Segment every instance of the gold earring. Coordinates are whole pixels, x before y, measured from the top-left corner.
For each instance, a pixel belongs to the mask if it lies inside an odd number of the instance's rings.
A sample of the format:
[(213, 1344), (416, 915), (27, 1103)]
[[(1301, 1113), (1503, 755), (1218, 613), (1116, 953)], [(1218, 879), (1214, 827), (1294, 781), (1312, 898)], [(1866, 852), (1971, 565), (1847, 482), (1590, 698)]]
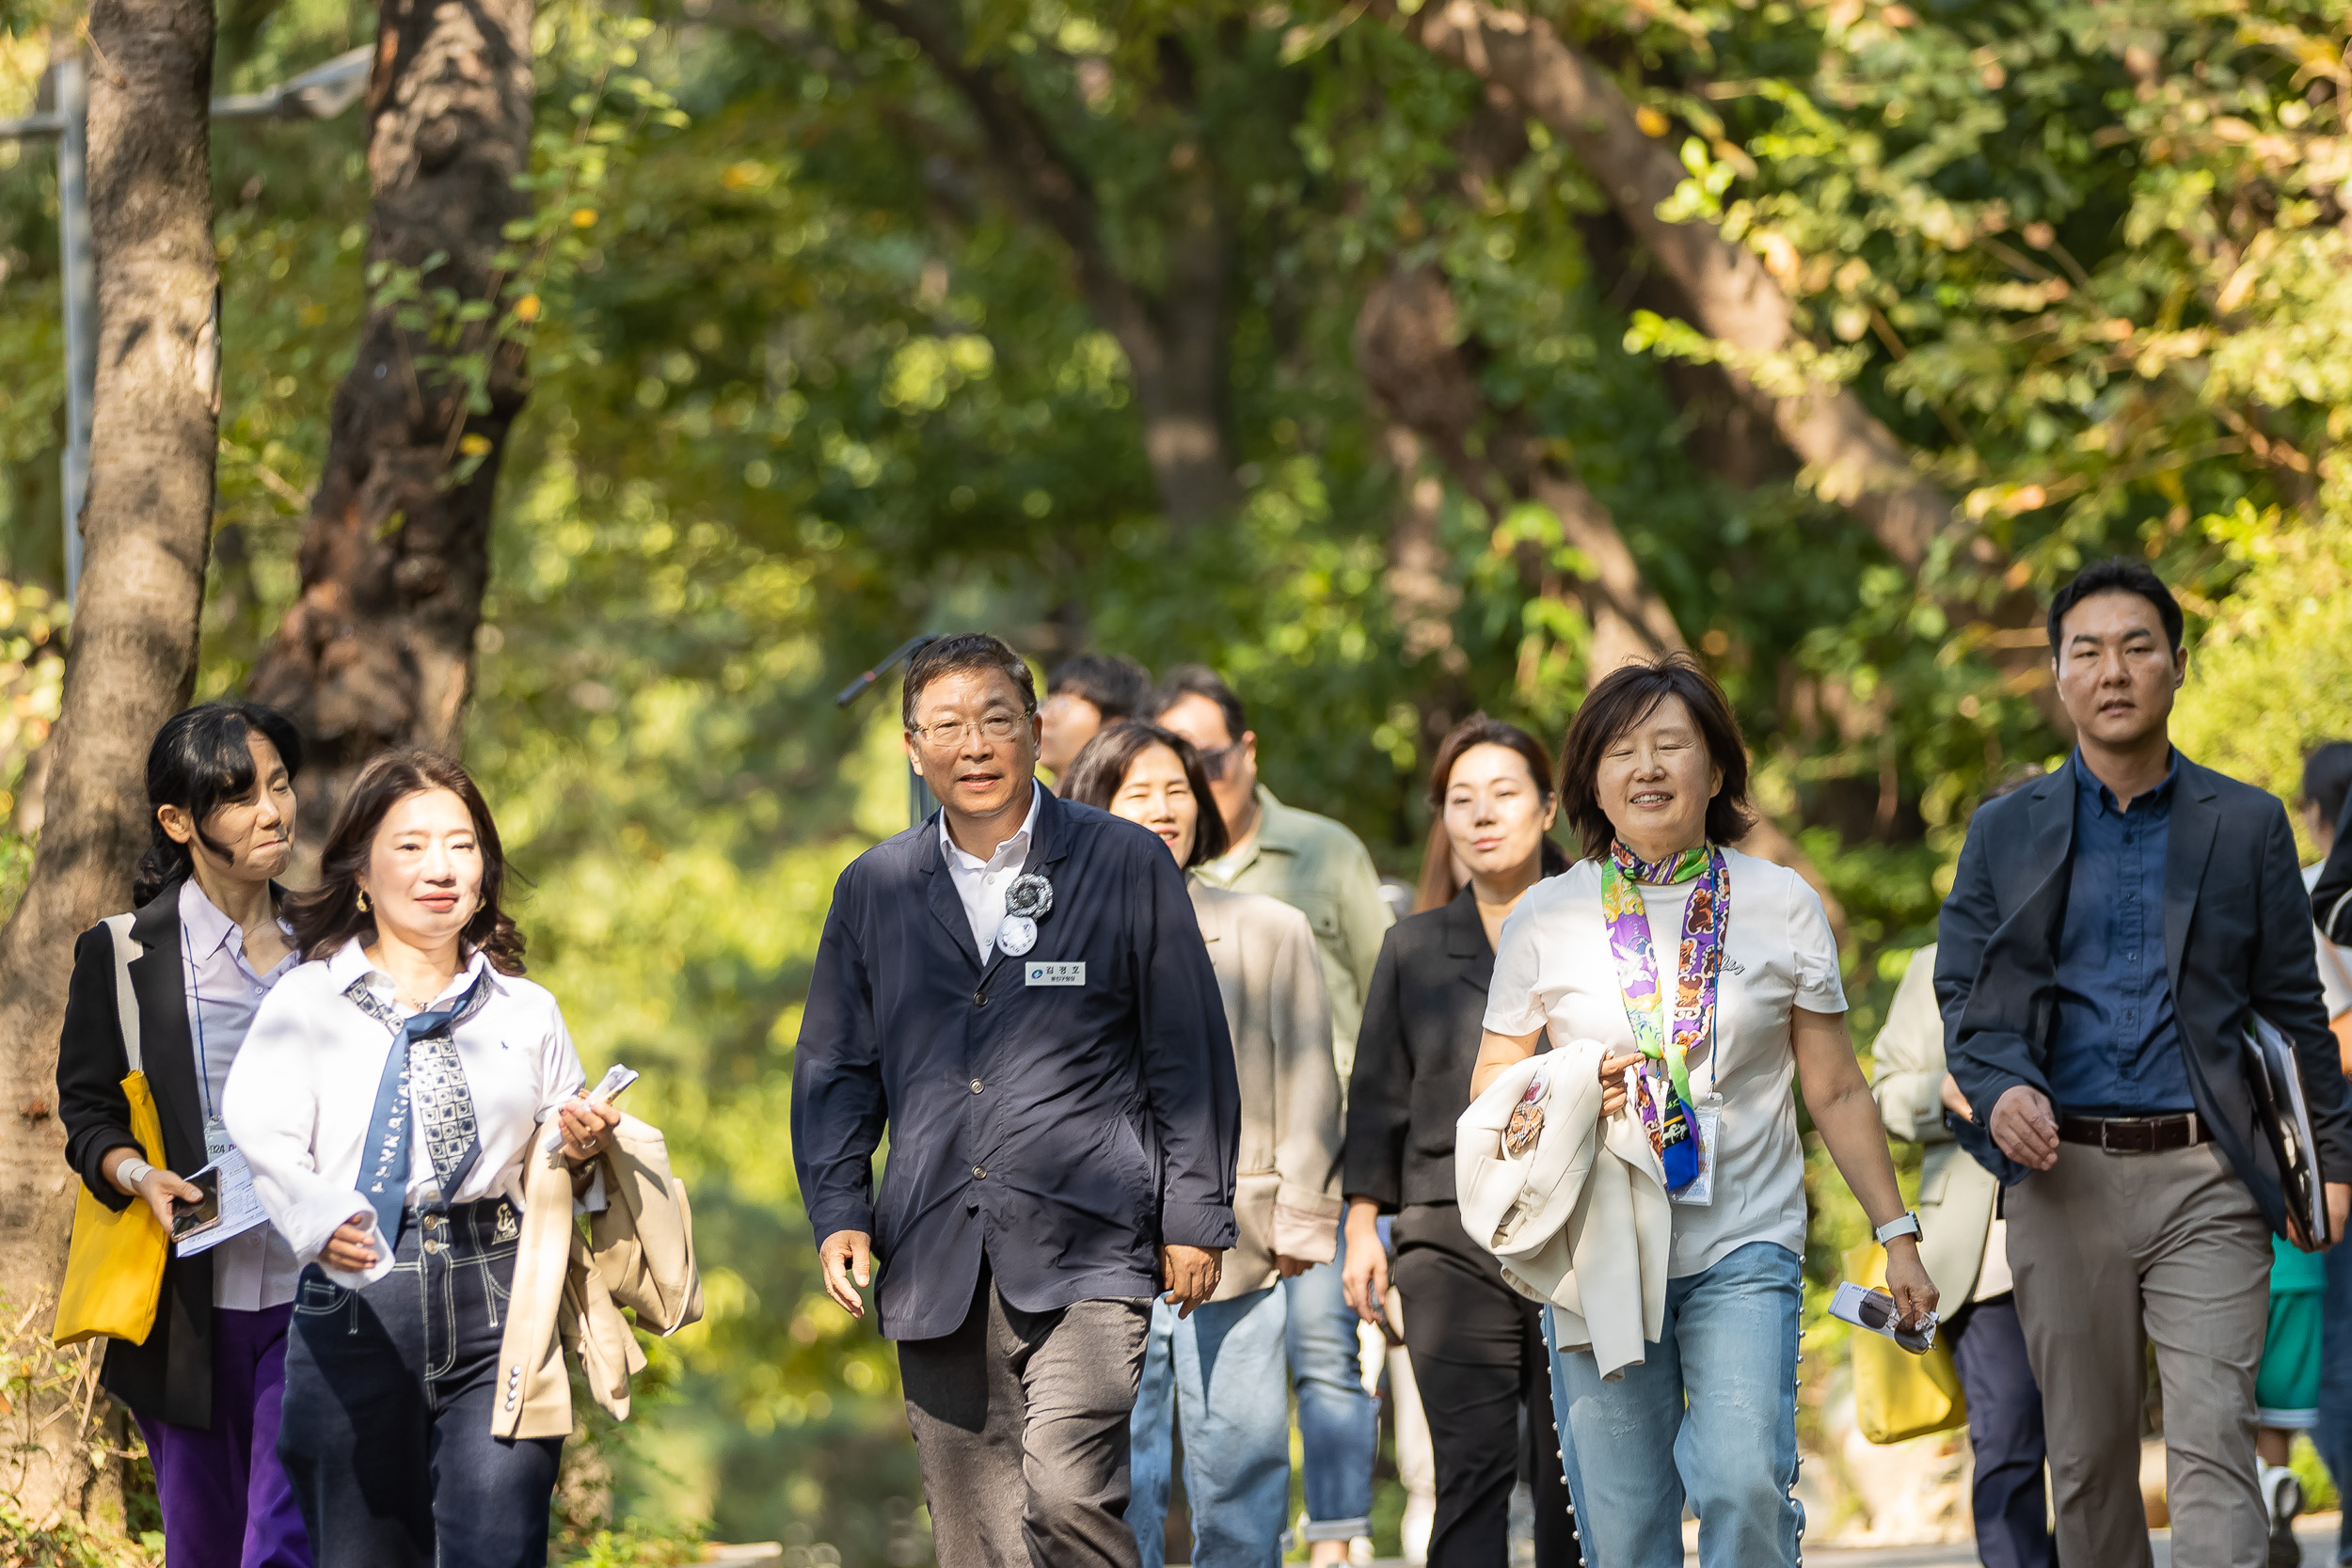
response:
[(361, 912), (369, 912), (370, 905), (366, 892), (362, 889), (358, 894), (357, 904), (358, 910)]

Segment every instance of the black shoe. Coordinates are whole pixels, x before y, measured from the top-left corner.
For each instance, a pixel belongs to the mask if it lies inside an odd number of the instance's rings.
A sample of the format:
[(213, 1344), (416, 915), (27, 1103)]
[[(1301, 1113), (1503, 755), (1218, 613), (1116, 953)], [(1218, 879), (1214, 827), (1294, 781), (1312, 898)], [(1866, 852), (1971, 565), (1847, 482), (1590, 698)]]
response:
[(2303, 1561), (2301, 1549), (2294, 1535), (2294, 1524), (2304, 1504), (2299, 1480), (2286, 1467), (2265, 1466), (2263, 1488), (2270, 1520), (2266, 1568), (2299, 1568)]

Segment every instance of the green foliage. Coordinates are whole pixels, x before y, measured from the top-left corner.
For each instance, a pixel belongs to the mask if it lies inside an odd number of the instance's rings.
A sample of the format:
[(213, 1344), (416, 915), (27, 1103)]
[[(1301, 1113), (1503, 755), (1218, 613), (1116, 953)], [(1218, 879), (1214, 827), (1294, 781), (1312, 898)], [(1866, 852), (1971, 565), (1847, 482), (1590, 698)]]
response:
[[(1591, 632), (1560, 587), (1592, 569), (1545, 510), (1453, 491), (1438, 509), (1453, 646), (1407, 658), (1389, 596), (1401, 490), (1388, 420), (1358, 379), (1351, 336), (1367, 287), (1395, 267), (1435, 265), (1450, 283), (1485, 406), (1472, 443), (1524, 431), (1610, 507), (1645, 577), (1731, 692), (1756, 754), (1758, 800), (1796, 833), (1847, 912), (1854, 1036), (1867, 1044), (1908, 954), (1928, 940), (1970, 811), (1991, 780), (2062, 752), (2026, 676), (2000, 674), (1990, 609), (2117, 550), (2145, 555), (2185, 591), (2196, 648), (2177, 730), (2187, 752), (2289, 795), (2305, 747), (2352, 731), (2352, 534), (2336, 449), (2351, 431), (2342, 17), (2304, 5), (2249, 14), (2198, 0), (1905, 5), (1735, 0), (1543, 9), (1626, 87), (1689, 175), (1670, 210), (1751, 248), (1791, 297), (1806, 344), (1766, 360), (1705, 338), (1656, 293), (1599, 183), (1554, 138), (1353, 6), (964, 0), (964, 63), (1027, 106), (1092, 202), (1104, 264), (1147, 300), (1176, 287), (1203, 192), (1225, 234), (1217, 423), (1238, 470), (1231, 515), (1187, 531), (1164, 518), (1142, 434), (1136, 373), (1072, 256), (966, 100), (913, 42), (851, 0), (543, 7), (532, 218), (512, 232), (497, 301), (436, 300), (398, 272), (365, 277), (367, 180), (359, 120), (224, 124), (214, 137), (225, 348), (219, 501), (199, 694), (236, 689), (294, 592), (297, 531), (326, 450), (326, 413), (372, 297), (403, 302), (477, 385), (498, 341), (528, 347), (534, 388), (506, 461), (468, 746), (521, 873), (532, 974), (555, 989), (587, 1059), (644, 1069), (631, 1108), (664, 1128), (695, 1197), (709, 1317), (658, 1349), (676, 1397), (640, 1411), (636, 1442), (590, 1441), (615, 1496), (564, 1528), (578, 1560), (655, 1561), (691, 1536), (785, 1540), (807, 1560), (914, 1564), (930, 1551), (890, 1350), (824, 1299), (790, 1166), (789, 1076), (801, 999), (834, 877), (905, 818), (891, 691), (836, 711), (829, 694), (913, 630), (995, 626), (1046, 661), (1084, 646), (1216, 663), (1242, 688), (1274, 789), (1350, 822), (1391, 872), (1418, 863), (1424, 708), (1480, 704), (1554, 740), (1580, 701)], [(56, 707), (58, 548), (55, 183), (44, 148), (0, 143), (0, 791)], [(1730, 399), (1724, 368), (1775, 387), (1850, 386), (1956, 499), (1963, 525), (1919, 574), (1900, 570)], [(244, 0), (222, 9), (221, 90), (256, 89), (369, 39), (373, 16), (348, 0)], [(29, 111), (52, 18), (11, 4), (0, 47), (0, 115)], [(1860, 1216), (1817, 1150), (1809, 1321)], [(0, 908), (21, 883), (24, 840), (0, 836)]]

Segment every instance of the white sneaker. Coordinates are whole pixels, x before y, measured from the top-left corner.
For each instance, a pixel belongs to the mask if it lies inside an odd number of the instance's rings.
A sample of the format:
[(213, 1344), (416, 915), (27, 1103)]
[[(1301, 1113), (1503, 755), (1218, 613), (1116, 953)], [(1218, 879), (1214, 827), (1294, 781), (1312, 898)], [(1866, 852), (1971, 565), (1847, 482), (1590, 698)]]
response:
[(2303, 1509), (2304, 1499), (2299, 1481), (2290, 1468), (2258, 1462), (2258, 1481), (2269, 1520), (2267, 1568), (2299, 1568), (2303, 1557), (2293, 1532), (2294, 1521)]

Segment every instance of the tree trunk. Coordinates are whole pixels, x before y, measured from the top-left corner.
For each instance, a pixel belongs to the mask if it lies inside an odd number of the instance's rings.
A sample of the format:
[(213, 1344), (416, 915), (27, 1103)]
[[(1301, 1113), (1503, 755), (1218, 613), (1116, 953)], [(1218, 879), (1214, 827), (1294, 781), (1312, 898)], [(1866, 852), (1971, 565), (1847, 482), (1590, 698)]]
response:
[[(1528, 433), (1496, 425), (1462, 348), (1454, 299), (1441, 273), (1427, 267), (1392, 274), (1371, 291), (1358, 319), (1354, 339), (1359, 372), (1402, 430), (1391, 434), (1389, 447), (1408, 494), (1434, 518), (1436, 499), (1420, 494), (1416, 475), (1401, 466), (1425, 444), (1465, 490), (1490, 505), (1533, 499), (1561, 520), (1565, 542), (1584, 553), (1594, 565), (1594, 576), (1577, 580), (1570, 590), (1594, 634), (1585, 672), (1586, 689), (1627, 662), (1690, 648), (1670, 609), (1647, 582), (1610, 512), (1580, 480), (1547, 460)], [(1797, 871), (1820, 895), (1841, 947), (1849, 940), (1843, 907), (1808, 856), (1778, 824), (1761, 813), (1740, 847)], [(1392, 602), (1402, 582), (1414, 594), (1406, 603), (1408, 646), (1438, 598), (1426, 580), (1442, 576), (1442, 556), (1433, 528), (1413, 542), (1414, 572), (1399, 577), (1406, 556), (1392, 540), (1390, 581)], [(1549, 574), (1527, 570), (1531, 590), (1546, 593)], [(1398, 531), (1406, 531), (1415, 511), (1408, 507)], [(1424, 642), (1436, 640), (1425, 625), (1418, 634)]]
[[(89, 182), (100, 321), (90, 472), (82, 519), (86, 559), (71, 628), (61, 714), (50, 736), (44, 820), (25, 896), (0, 936), (0, 1066), (7, 1114), (0, 1117), (0, 1278), (9, 1328), (27, 1311), (45, 1329), (64, 1259), (74, 1197), (56, 1107), (56, 1054), (74, 939), (98, 919), (128, 908), (131, 873), (150, 835), (144, 803), (144, 755), (154, 730), (189, 698), (195, 676), (217, 441), (216, 261), (212, 231), (208, 106), (215, 45), (210, 0), (95, 0), (90, 11)], [(54, 1389), (28, 1391), (0, 1420), (0, 1491), (35, 1520), (96, 1513), (108, 1487), (88, 1463), (78, 1402)]]
[(328, 453), (299, 548), (300, 595), (253, 674), (252, 694), (293, 713), (313, 751), (304, 774), (303, 840), (319, 843), (351, 778), (376, 752), (403, 742), (457, 751), (485, 586), (494, 491), (507, 435), (528, 394), (523, 352), (513, 340), (493, 340), (505, 277), (496, 262), (506, 225), (528, 214), (529, 198), (515, 182), (529, 167), (533, 91), (531, 0), (485, 0), (465, 7), (430, 0), (386, 0), (368, 101), (373, 205), (370, 261), (420, 276), (420, 288), (490, 305), (490, 319), (463, 326), (465, 351), (490, 353), (484, 402), (469, 408), (467, 383), (424, 361), (451, 352), (432, 337), (453, 330), (444, 312), (425, 305), (423, 329), (402, 325), (403, 306), (382, 298), (371, 306), (355, 362), (332, 402)]
[[(1057, 234), (1070, 252), (1078, 290), (1097, 325), (1118, 342), (1129, 364), (1145, 450), (1164, 512), (1181, 532), (1214, 521), (1239, 497), (1225, 417), (1229, 298), (1233, 243), (1209, 150), (1198, 136), (1174, 148), (1166, 188), (1169, 198), (1167, 287), (1155, 296), (1122, 275), (1113, 259), (1100, 199), (1089, 173), (1031, 103), (1009, 70), (973, 59), (953, 8), (930, 0), (857, 0), (867, 16), (908, 38), (965, 103), (995, 159), (992, 171), (1011, 201), (1030, 220)], [(1159, 52), (1164, 106), (1192, 114), (1192, 62), (1180, 41), (1165, 40)]]

